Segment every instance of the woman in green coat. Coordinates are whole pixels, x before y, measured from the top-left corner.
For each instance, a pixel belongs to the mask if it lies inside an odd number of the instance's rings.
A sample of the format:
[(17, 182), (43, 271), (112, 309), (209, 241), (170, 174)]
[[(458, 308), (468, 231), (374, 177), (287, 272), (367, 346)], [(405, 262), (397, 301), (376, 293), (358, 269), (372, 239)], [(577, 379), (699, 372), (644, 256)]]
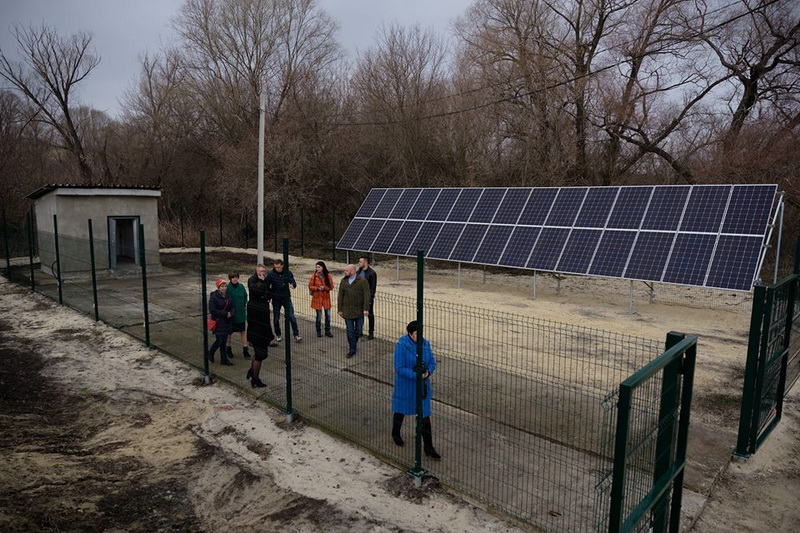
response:
[(246, 360), (250, 358), (246, 329), (247, 317), (247, 303), (248, 297), (247, 292), (243, 284), (239, 283), (239, 272), (233, 272), (229, 274), (228, 294), (233, 298), (235, 312), (234, 319), (232, 323), (232, 333), (228, 337), (226, 350), (229, 358), (233, 357), (231, 342), (234, 332), (240, 332), (243, 349), (243, 356)]

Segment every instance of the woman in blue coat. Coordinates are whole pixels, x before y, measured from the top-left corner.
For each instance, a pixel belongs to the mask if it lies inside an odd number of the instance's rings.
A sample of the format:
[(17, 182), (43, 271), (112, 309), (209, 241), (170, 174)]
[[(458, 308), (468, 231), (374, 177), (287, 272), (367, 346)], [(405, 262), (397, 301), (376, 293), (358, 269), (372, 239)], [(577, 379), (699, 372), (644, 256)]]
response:
[[(393, 420), (392, 435), (394, 442), (399, 446), (405, 445), (400, 432), (405, 415), (416, 415), (417, 385), (417, 321), (412, 321), (407, 326), (408, 334), (402, 337), (397, 341), (394, 355), (395, 379), (394, 390), (392, 400)], [(436, 362), (429, 342), (423, 338), (423, 393), (422, 406), (423, 416), (422, 433), (425, 454), (435, 460), (440, 460), (441, 456), (435, 450), (432, 443), (432, 434), (430, 418), (432, 389), (430, 382), (430, 375), (436, 370)]]
[(211, 293), (209, 301), (209, 312), (212, 318), (218, 322), (214, 332), (216, 339), (209, 350), (208, 356), (208, 360), (213, 363), (216, 350), (220, 349), (220, 362), (224, 365), (234, 365), (229, 359), (226, 350), (227, 337), (232, 333), (232, 320), (235, 315), (235, 309), (233, 300), (227, 292), (227, 283), (222, 279), (218, 279), (215, 283), (217, 290)]

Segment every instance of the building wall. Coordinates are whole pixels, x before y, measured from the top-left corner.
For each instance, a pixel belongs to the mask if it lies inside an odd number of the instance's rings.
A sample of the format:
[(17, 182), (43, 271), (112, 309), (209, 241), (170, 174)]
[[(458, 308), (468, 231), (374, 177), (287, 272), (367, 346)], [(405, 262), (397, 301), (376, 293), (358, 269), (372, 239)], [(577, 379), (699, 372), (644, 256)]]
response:
[(95, 265), (98, 272), (109, 269), (108, 217), (139, 217), (139, 224), (144, 225), (146, 259), (148, 271), (160, 270), (158, 231), (158, 198), (154, 196), (121, 195), (116, 191), (91, 195), (79, 190), (79, 194), (70, 188), (65, 195), (57, 189), (36, 200), (36, 210), (40, 257), (43, 270), (50, 272), (55, 261), (55, 246), (53, 236), (53, 213), (57, 214), (59, 241), (59, 252), (62, 276), (89, 272), (91, 268), (90, 258), (88, 220), (92, 220), (94, 244)]

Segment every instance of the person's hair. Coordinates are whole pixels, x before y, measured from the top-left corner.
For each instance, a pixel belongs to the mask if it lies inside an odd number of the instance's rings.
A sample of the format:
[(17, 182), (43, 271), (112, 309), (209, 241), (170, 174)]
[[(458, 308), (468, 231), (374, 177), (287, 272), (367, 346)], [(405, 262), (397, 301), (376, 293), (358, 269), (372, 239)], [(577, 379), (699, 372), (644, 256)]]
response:
[(240, 276), (239, 272), (230, 272), (228, 275), (228, 279), (231, 280), (235, 277), (238, 278), (240, 277)]
[(283, 260), (279, 259), (275, 259), (273, 262), (273, 265), (282, 265), (284, 264)]
[(260, 264), (257, 264), (256, 270), (260, 269), (258, 268), (262, 268), (266, 269), (266, 266), (262, 263), (258, 263)]
[(409, 335), (411, 335), (417, 331), (418, 329), (418, 324), (416, 320), (415, 321), (411, 321), (407, 326), (406, 328)]
[(368, 265), (370, 264), (370, 260), (368, 256), (366, 255), (361, 255), (360, 257), (359, 255), (359, 260), (362, 259), (366, 260), (365, 261)]
[(324, 261), (319, 261), (315, 264), (322, 267), (322, 273), (324, 284), (330, 288), (332, 288), (328, 269)]

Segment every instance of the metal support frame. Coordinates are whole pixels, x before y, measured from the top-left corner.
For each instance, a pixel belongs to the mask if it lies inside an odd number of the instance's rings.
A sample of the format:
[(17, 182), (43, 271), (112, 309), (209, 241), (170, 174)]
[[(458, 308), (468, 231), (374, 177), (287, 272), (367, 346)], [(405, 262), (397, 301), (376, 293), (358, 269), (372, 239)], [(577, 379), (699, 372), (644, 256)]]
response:
[(94, 245), (92, 219), (88, 219), (89, 247), (90, 251), (91, 273), (92, 284), (93, 304), (94, 316), (95, 322), (99, 322), (99, 315), (98, 294), (96, 270), (96, 266)]
[[(291, 347), (292, 333), (289, 315), (284, 305), (284, 337), (285, 359), (286, 402), (286, 406), (284, 412), (287, 418), (287, 422), (292, 423), (295, 415), (298, 411), (293, 408), (292, 389), (292, 369), (291, 356), (292, 356)], [(284, 267), (283, 275), (285, 292), (284, 297), (287, 303), (291, 297), (288, 278), (289, 266), (289, 239), (285, 237), (282, 241), (282, 247)]]
[(146, 253), (144, 235), (144, 225), (139, 224), (139, 241), (140, 261), (142, 281), (143, 305), (144, 324), (145, 336), (145, 346), (151, 347), (150, 330), (148, 294), (146, 260)]
[(424, 325), (424, 251), (418, 249), (417, 254), (417, 300), (416, 304), (417, 326), (417, 366), (416, 423), (415, 448), (415, 465), (407, 472), (413, 479), (415, 486), (421, 487), (424, 477), (430, 474), (422, 467), (422, 429), (423, 409), (422, 405), (423, 385), (422, 373)]

